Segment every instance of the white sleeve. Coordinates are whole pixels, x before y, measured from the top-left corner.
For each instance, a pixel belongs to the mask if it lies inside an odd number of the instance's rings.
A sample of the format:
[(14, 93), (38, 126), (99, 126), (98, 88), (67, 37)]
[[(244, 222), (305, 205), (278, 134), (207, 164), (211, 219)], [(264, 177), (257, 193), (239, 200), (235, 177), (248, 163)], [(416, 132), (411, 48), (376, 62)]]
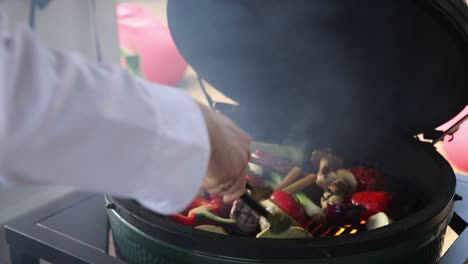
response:
[(7, 184), (20, 184), (43, 183), (64, 184), (90, 191), (105, 192), (138, 200), (151, 209), (163, 214), (169, 214), (183, 210), (198, 192), (209, 160), (210, 150), (207, 128), (200, 109), (188, 95), (174, 88), (158, 86), (136, 78), (117, 66), (100, 65), (74, 54), (44, 48), (27, 28), (10, 35), (5, 29), (5, 17), (0, 17), (0, 182)]

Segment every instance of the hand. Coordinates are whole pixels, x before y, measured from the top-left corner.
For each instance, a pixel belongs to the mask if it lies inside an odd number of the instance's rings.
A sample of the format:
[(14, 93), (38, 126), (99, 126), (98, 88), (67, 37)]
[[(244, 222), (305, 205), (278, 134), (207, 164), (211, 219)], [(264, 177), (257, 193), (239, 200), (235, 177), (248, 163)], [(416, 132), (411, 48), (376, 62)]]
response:
[(246, 170), (250, 157), (250, 148), (251, 138), (243, 130), (238, 127), (229, 119), (223, 115), (215, 112), (205, 106), (199, 105), (205, 118), (209, 134), (211, 149), (211, 154), (206, 176), (205, 176), (202, 187), (208, 192), (214, 194), (219, 194), (224, 196), (224, 201), (229, 202), (239, 198), (245, 191), (245, 178)]

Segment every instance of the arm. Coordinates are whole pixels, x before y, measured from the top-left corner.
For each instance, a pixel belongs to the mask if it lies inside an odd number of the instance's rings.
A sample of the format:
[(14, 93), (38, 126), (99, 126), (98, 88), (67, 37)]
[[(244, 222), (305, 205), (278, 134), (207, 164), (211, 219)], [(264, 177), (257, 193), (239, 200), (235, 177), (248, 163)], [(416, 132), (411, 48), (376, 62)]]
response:
[(151, 209), (166, 214), (181, 211), (198, 192), (210, 158), (210, 142), (204, 116), (197, 105), (190, 97), (175, 89), (159, 86), (137, 79), (118, 67), (95, 64), (75, 54), (50, 50), (43, 48), (33, 34), (25, 29), (11, 35), (5, 31), (5, 17), (0, 17), (0, 162), (0, 182), (12, 184), (50, 183), (71, 185), (85, 190), (111, 193), (140, 200)]

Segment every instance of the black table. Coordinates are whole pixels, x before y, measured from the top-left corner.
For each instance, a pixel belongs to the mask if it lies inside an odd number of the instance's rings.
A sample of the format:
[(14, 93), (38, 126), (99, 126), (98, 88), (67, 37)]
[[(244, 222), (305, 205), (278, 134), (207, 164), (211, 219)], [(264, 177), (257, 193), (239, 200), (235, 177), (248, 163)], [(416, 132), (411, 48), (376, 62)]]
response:
[[(48, 204), (5, 226), (7, 239), (11, 249), (12, 264), (38, 264), (40, 258), (52, 263), (80, 264), (85, 263), (98, 263), (121, 264), (126, 263), (122, 260), (109, 255), (109, 229), (103, 195), (76, 192)], [(440, 261), (441, 264), (456, 264), (465, 262), (468, 255), (468, 230), (464, 231), (468, 220), (468, 177), (457, 176), (457, 192), (460, 196), (464, 196), (465, 200), (456, 202), (455, 209), (456, 213), (451, 222), (451, 226), (457, 233), (461, 234)]]
[(103, 195), (75, 192), (46, 205), (5, 226), (5, 231), (10, 250), (12, 264), (38, 264), (40, 258), (52, 263), (80, 264), (85, 263), (103, 263), (122, 264), (126, 262), (109, 255), (109, 228)]

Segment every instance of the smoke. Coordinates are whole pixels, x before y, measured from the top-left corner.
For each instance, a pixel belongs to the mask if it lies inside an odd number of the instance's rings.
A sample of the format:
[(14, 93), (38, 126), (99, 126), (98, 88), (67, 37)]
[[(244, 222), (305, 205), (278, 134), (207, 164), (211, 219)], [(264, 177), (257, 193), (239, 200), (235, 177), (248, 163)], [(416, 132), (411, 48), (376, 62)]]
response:
[(444, 28), (412, 1), (345, 1), (333, 0), (321, 1), (299, 0), (268, 1), (252, 0), (170, 0), (168, 4), (169, 25), (177, 45), (183, 55), (201, 76), (225, 94), (240, 104), (236, 111), (227, 113), (234, 121), (249, 132), (255, 140), (298, 146), (308, 149), (327, 146), (336, 147), (346, 151), (373, 151), (390, 143), (393, 136), (405, 136), (409, 138), (424, 129), (432, 129), (460, 110), (468, 100), (466, 85), (466, 68), (459, 49)]

